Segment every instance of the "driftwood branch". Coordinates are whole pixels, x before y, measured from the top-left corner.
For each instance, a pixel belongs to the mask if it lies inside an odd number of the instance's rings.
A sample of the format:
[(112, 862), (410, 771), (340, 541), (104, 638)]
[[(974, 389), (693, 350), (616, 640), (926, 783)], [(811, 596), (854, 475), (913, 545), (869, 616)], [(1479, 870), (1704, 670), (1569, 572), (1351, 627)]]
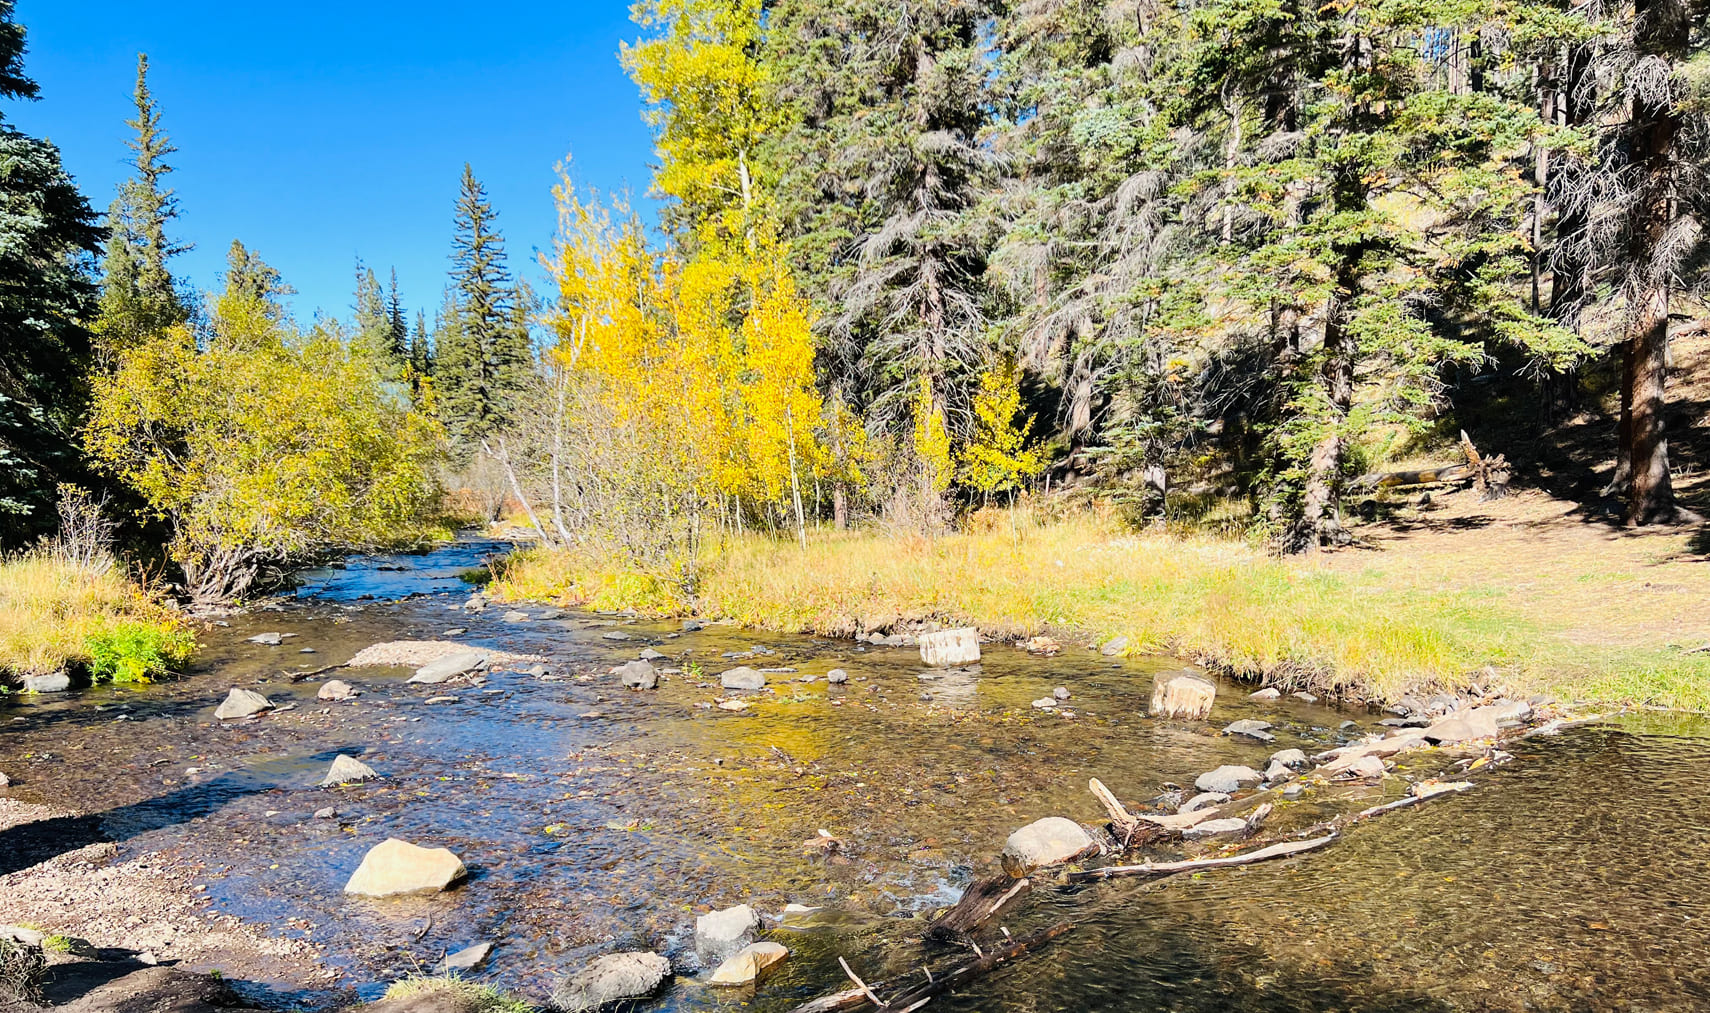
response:
[(1472, 475), (1475, 487), (1479, 491), (1482, 502), (1503, 498), (1507, 495), (1512, 473), (1511, 467), (1502, 454), (1486, 458), (1479, 452), (1466, 432), (1462, 430), (1460, 434), (1460, 446)]
[(1338, 838), (1338, 834), (1330, 833), (1323, 837), (1302, 841), (1284, 842), (1242, 854), (1215, 858), (1121, 866), (1113, 866), (1069, 874), (1068, 878), (1071, 883), (1094, 881), (1120, 877), (1143, 876), (1159, 877), (1218, 868), (1238, 866), (1300, 854), (1327, 846)]
[(972, 933), (1030, 891), (1032, 883), (1030, 879), (1013, 879), (1004, 873), (976, 881), (969, 886), (956, 904), (930, 923), (927, 932), (928, 937), (942, 940), (958, 938)]

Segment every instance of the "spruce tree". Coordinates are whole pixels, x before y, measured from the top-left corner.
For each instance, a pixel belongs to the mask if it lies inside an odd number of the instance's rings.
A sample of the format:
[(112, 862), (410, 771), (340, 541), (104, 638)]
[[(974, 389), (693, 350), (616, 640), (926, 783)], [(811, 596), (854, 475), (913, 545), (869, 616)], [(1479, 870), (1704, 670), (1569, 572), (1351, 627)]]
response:
[[(90, 360), (91, 336), (83, 324), (95, 311), (98, 291), (91, 270), (104, 238), (93, 209), (64, 168), (55, 145), (26, 135), (0, 120), (0, 222), (0, 232), (8, 238), (0, 247), (0, 388), (0, 546), (15, 547), (52, 528), (56, 483), (81, 476), (82, 469), (75, 437), (86, 406), (85, 370)], [(13, 0), (0, 0), (0, 99), (34, 99), (38, 86), (24, 74), (25, 29), (15, 21)]]
[(123, 183), (106, 219), (110, 233), (106, 251), (99, 317), (96, 326), (101, 351), (109, 357), (189, 318), (188, 302), (177, 291), (167, 263), (173, 257), (192, 248), (169, 238), (168, 229), (179, 213), (175, 193), (164, 181), (175, 170), (166, 160), (177, 150), (161, 127), (161, 114), (148, 86), (148, 58), (139, 53), (133, 99), (137, 116), (126, 122), (136, 133), (127, 143), (135, 175)]
[(432, 340), (427, 325), (424, 311), (418, 310), (414, 327), (409, 346), (409, 360), (413, 371), (420, 377), (431, 377), (434, 372), (434, 360)]
[(351, 341), (353, 347), (361, 349), (376, 361), (391, 365), (402, 365), (393, 355), (392, 329), (389, 311), (383, 291), (373, 270), (366, 267), (358, 257), (355, 271), (354, 326)]
[(442, 314), (435, 344), (435, 372), (441, 415), (458, 451), (466, 456), (479, 447), (481, 440), (507, 422), (517, 394), (526, 385), (531, 359), (527, 330), (518, 326), (518, 292), (508, 269), (503, 237), (496, 228), (496, 215), (484, 189), (466, 163), (455, 208), (450, 303)]
[(387, 300), (388, 344), (388, 355), (393, 362), (401, 365), (410, 362), (410, 348), (408, 326), (399, 291), (396, 268), (391, 268)]

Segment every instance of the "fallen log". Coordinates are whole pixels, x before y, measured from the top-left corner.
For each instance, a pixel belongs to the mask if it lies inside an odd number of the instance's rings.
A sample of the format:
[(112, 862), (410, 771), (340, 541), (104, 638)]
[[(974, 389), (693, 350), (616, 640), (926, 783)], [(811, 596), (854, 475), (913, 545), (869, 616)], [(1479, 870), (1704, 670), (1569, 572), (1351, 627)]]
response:
[(1447, 794), (1459, 793), (1469, 790), (1475, 785), (1471, 782), (1462, 781), (1449, 783), (1445, 782), (1419, 782), (1413, 793), (1401, 799), (1371, 807), (1358, 813), (1352, 818), (1356, 821), (1363, 820), (1379, 814), (1413, 806), (1432, 798)]
[(321, 674), (346, 667), (346, 663), (337, 663), (322, 666), (311, 670), (295, 672), (282, 672), (281, 674), (289, 677), (292, 682), (300, 682)]
[(1457, 484), (1474, 476), (1472, 470), (1464, 465), (1450, 465), (1433, 468), (1380, 473), (1369, 473), (1354, 480), (1350, 485), (1351, 489), (1358, 491), (1428, 485)]
[[(1064, 922), (987, 952), (976, 951), (976, 956), (907, 989), (888, 1000), (880, 1001), (877, 991), (882, 985), (859, 983), (856, 987), (816, 999), (793, 1008), (789, 1013), (836, 1013), (870, 1006), (886, 1013), (909, 1013), (920, 1008), (937, 996), (962, 986), (1051, 941), (1073, 929), (1073, 923)], [(844, 963), (844, 969), (854, 982), (858, 980)]]
[(1072, 884), (1120, 877), (1145, 876), (1163, 877), (1188, 872), (1245, 865), (1273, 859), (1288, 857), (1322, 848), (1334, 842), (1340, 835), (1332, 832), (1326, 836), (1304, 841), (1284, 842), (1242, 854), (1214, 858), (1108, 867), (1068, 874), (1068, 881)]
[(927, 936), (941, 941), (959, 938), (973, 933), (988, 921), (1007, 909), (1031, 890), (1031, 881), (1027, 878), (1013, 879), (1005, 873), (976, 881), (969, 886), (956, 904), (929, 924)]

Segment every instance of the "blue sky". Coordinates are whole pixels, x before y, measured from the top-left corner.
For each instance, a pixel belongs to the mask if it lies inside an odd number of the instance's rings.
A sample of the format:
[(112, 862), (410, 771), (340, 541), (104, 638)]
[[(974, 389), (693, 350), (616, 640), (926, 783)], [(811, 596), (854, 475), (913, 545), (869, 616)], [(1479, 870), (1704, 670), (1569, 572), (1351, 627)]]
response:
[(492, 0), (477, 4), (422, 0), (304, 0), (282, 5), (209, 0), (18, 0), (16, 17), (28, 30), (27, 72), (42, 86), (41, 102), (7, 104), (5, 118), (31, 134), (52, 138), (95, 208), (104, 211), (128, 169), (124, 164), (137, 52), (150, 54), (150, 82), (178, 151), (173, 177), (183, 211), (177, 234), (197, 248), (175, 261), (175, 272), (202, 289), (213, 288), (231, 240), (238, 237), (281, 271), (298, 292), (292, 307), (305, 323), (317, 308), (348, 317), (357, 255), (383, 278), (395, 265), (407, 309), (437, 307), (448, 267), (452, 206), (462, 165), (468, 160), (489, 190), (516, 269), (538, 278), (535, 252), (549, 247), (556, 222), (551, 195), (556, 162), (573, 155), (573, 176), (583, 185), (645, 193), (652, 147), (635, 89), (616, 62), (619, 42), (636, 36), (624, 1)]

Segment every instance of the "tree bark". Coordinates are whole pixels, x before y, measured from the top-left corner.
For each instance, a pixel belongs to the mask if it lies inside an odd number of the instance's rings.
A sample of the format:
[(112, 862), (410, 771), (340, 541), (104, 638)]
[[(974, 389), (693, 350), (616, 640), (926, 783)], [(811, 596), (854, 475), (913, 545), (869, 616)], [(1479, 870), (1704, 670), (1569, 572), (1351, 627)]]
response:
[(1300, 543), (1307, 551), (1348, 542), (1348, 536), (1340, 521), (1344, 444), (1341, 428), (1352, 403), (1353, 371), (1352, 337), (1347, 334), (1345, 317), (1356, 289), (1352, 266), (1345, 260), (1339, 274), (1338, 286), (1327, 308), (1321, 377), (1331, 414), (1327, 422), (1331, 429), (1313, 449), (1309, 461), (1307, 483), (1303, 494)]
[[(1630, 124), (1638, 190), (1629, 248), (1628, 312), (1624, 354), (1626, 373), (1623, 396), (1623, 443), (1629, 473), (1627, 521), (1631, 526), (1675, 522), (1681, 519), (1670, 481), (1665, 424), (1669, 300), (1674, 267), (1663, 248), (1676, 211), (1673, 180), (1681, 122), (1670, 95), (1635, 95)], [(1691, 29), (1684, 7), (1675, 0), (1634, 0), (1635, 49), (1642, 54), (1659, 56), (1673, 65), (1686, 55)]]

